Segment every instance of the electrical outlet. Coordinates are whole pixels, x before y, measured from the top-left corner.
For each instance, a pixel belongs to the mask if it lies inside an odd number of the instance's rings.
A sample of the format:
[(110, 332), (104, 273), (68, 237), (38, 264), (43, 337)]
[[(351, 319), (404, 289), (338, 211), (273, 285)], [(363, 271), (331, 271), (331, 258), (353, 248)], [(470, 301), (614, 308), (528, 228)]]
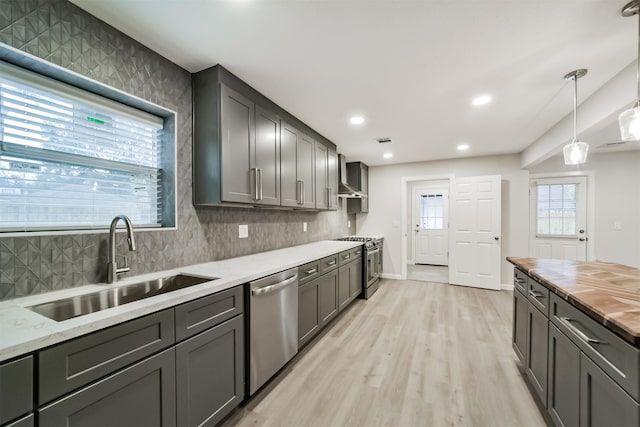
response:
[(622, 223), (619, 221), (614, 221), (613, 224), (613, 229), (616, 230), (622, 230)]
[(248, 225), (239, 225), (239, 238), (248, 238)]
[(307, 222), (303, 222), (303, 232), (307, 232)]

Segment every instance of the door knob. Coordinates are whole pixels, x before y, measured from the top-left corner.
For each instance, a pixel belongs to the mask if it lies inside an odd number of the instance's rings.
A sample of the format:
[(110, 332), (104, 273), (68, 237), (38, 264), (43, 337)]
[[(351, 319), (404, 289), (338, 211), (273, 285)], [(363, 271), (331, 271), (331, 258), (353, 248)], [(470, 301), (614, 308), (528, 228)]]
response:
[(581, 232), (581, 234), (585, 232), (585, 230), (584, 229), (580, 229), (579, 232), (580, 234)]
[(587, 240), (584, 238), (580, 238), (577, 240), (582, 241), (580, 242)]
[(498, 241), (499, 239), (500, 241), (500, 237), (496, 236), (495, 235), (494, 240)]

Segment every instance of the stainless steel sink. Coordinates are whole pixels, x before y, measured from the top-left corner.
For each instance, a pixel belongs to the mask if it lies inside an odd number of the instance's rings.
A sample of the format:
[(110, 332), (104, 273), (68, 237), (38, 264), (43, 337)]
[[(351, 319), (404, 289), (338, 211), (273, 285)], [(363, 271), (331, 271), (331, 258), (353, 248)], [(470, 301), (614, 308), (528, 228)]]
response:
[(61, 321), (88, 314), (158, 295), (217, 279), (218, 278), (206, 278), (182, 274), (171, 276), (104, 290), (27, 307), (24, 307), (56, 321)]

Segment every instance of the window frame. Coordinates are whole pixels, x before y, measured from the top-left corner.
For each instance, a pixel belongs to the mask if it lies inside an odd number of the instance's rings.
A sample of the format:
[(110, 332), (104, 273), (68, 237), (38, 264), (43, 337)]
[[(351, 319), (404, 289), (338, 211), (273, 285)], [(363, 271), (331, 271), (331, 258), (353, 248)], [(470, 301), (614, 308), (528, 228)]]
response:
[[(130, 108), (159, 117), (163, 122), (162, 154), (163, 160), (169, 167), (163, 168), (161, 184), (163, 188), (161, 222), (157, 225), (133, 226), (137, 231), (166, 231), (178, 229), (177, 170), (178, 165), (177, 156), (177, 122), (178, 116), (177, 112), (117, 89), (95, 80), (6, 45), (0, 44), (0, 60), (8, 66), (38, 74), (45, 78), (52, 79), (70, 87), (71, 91), (88, 92), (104, 99), (106, 103), (116, 102)], [(54, 226), (45, 229), (41, 228), (10, 229), (0, 230), (0, 237), (16, 237), (106, 233), (109, 229), (109, 224), (97, 226), (59, 227)]]

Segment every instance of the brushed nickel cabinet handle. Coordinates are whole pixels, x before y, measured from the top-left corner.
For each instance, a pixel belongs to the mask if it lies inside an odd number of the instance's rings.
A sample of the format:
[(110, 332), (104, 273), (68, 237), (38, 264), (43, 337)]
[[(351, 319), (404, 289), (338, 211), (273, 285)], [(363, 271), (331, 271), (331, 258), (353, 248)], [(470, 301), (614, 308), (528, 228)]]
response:
[(538, 291), (530, 290), (529, 293), (531, 296), (537, 299), (542, 298), (545, 296), (544, 294)]
[(336, 261), (334, 260), (332, 260), (326, 263), (328, 264), (326, 265), (330, 266), (335, 265)]
[(571, 323), (573, 319), (566, 317), (559, 317), (563, 324), (578, 336), (582, 340), (589, 344), (605, 344), (605, 342), (597, 339), (592, 338), (588, 336), (583, 332)]
[(304, 272), (308, 275), (313, 274), (317, 272), (317, 268), (315, 268), (311, 269)]

